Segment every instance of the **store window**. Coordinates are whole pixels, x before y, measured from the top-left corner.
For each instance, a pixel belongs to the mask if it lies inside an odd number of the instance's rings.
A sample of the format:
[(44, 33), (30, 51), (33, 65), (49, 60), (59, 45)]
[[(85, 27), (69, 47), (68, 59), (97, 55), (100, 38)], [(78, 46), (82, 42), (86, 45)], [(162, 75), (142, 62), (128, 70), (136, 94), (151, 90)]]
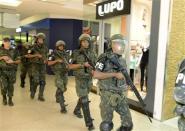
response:
[[(130, 15), (123, 15), (101, 20), (96, 20), (96, 14), (91, 10), (95, 10), (95, 4), (92, 3), (85, 5), (84, 9), (85, 8), (89, 9), (90, 11), (85, 10), (84, 15), (86, 20), (87, 19), (89, 20), (84, 22), (84, 27), (90, 27), (92, 36), (94, 36), (96, 40), (96, 46), (95, 51), (98, 56), (101, 53), (105, 52), (108, 47), (110, 41), (110, 37), (115, 34), (120, 34), (124, 35), (128, 42), (127, 48), (125, 53), (123, 56), (127, 60), (127, 64), (128, 70), (133, 81), (143, 99), (146, 97), (147, 91), (147, 87), (148, 65), (149, 52), (150, 38), (150, 33), (152, 9), (152, 0), (132, 0), (131, 13)], [(128, 90), (128, 98), (134, 100), (134, 101), (138, 101), (132, 90)], [(102, 50), (99, 46), (103, 46)], [(103, 37), (101, 38), (98, 37)]]

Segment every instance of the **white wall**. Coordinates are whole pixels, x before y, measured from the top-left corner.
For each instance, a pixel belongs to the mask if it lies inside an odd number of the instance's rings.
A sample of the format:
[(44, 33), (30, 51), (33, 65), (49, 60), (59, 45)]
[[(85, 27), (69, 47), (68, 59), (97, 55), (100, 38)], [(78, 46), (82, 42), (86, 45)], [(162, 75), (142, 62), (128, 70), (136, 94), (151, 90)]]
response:
[(121, 32), (121, 17), (119, 16), (117, 17), (116, 17), (109, 19), (105, 20), (105, 23), (111, 24), (111, 33), (110, 34), (111, 36), (115, 34), (120, 34)]
[[(150, 33), (151, 19), (151, 6), (143, 4), (144, 3), (140, 3), (135, 0), (135, 2), (134, 0), (132, 6), (131, 23), (131, 28), (130, 33), (131, 31), (130, 36), (131, 34), (130, 38), (132, 43), (133, 41), (133, 43), (137, 41), (141, 43), (139, 44), (145, 45), (146, 43), (146, 37), (148, 33), (149, 31)], [(147, 13), (146, 12), (145, 18), (145, 22), (143, 22), (143, 13), (145, 9)], [(147, 25), (146, 26), (146, 28), (143, 27), (143, 24)]]

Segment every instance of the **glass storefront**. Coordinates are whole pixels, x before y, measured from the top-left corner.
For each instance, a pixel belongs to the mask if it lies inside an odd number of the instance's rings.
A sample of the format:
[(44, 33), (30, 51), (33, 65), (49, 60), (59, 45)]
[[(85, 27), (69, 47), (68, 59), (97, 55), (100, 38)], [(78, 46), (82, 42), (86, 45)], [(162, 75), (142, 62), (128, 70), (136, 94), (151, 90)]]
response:
[[(90, 12), (88, 16), (88, 12), (84, 12), (85, 20), (87, 17), (88, 21), (84, 26), (85, 27), (90, 27), (92, 35), (93, 36), (93, 32), (97, 32), (95, 35), (97, 39), (96, 43), (98, 47), (96, 49), (97, 54), (101, 54), (106, 48), (111, 36), (114, 34), (121, 34), (125, 36), (128, 42), (127, 50), (123, 56), (127, 61), (128, 70), (132, 79), (140, 94), (143, 99), (146, 97), (147, 91), (147, 82), (148, 70), (147, 72), (148, 66), (149, 51), (150, 39), (151, 18), (152, 12), (152, 1), (144, 0), (133, 0), (131, 5), (131, 14), (129, 15), (113, 17), (108, 19), (100, 20), (99, 21), (95, 20), (95, 12)], [(132, 101), (138, 101), (133, 91), (129, 89), (128, 94), (128, 98)], [(91, 11), (93, 8), (93, 4), (92, 6), (86, 4), (84, 8), (89, 8)], [(94, 21), (97, 21), (95, 22), (97, 26), (92, 26)], [(95, 6), (94, 9), (95, 11)], [(89, 23), (91, 24), (86, 24)]]

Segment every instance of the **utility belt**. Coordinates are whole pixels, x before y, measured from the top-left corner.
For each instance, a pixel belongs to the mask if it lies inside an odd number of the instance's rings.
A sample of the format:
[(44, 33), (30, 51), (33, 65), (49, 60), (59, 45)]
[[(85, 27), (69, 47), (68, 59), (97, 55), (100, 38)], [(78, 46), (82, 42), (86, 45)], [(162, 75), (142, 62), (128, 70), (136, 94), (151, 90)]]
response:
[(92, 80), (92, 76), (88, 75), (85, 75), (75, 74), (73, 75), (77, 78), (75, 79), (81, 79)]
[(117, 94), (121, 96), (124, 94), (124, 91), (119, 89), (115, 90), (111, 89), (100, 89), (100, 92), (108, 93), (109, 92), (113, 94)]
[(4, 67), (0, 67), (0, 71), (17, 71), (17, 68), (13, 67), (8, 67), (10, 68)]
[(124, 94), (123, 96), (123, 92), (116, 92), (113, 90), (105, 91), (107, 90), (101, 90), (100, 92), (101, 96), (108, 97), (109, 101), (108, 99), (108, 102), (111, 106), (116, 107), (119, 103), (120, 105), (120, 102), (126, 98)]

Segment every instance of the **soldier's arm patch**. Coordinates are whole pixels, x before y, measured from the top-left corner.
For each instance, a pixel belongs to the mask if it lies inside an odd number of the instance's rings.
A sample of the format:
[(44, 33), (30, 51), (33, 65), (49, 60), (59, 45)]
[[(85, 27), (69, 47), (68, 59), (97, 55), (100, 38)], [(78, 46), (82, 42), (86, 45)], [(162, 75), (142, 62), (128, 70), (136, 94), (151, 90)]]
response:
[(104, 70), (106, 61), (106, 57), (103, 53), (102, 55), (99, 56), (101, 57), (99, 57), (95, 66), (95, 68), (97, 71), (101, 71), (102, 72)]
[(95, 66), (96, 70), (101, 71), (103, 71), (104, 67), (104, 64), (100, 62), (97, 62)]

